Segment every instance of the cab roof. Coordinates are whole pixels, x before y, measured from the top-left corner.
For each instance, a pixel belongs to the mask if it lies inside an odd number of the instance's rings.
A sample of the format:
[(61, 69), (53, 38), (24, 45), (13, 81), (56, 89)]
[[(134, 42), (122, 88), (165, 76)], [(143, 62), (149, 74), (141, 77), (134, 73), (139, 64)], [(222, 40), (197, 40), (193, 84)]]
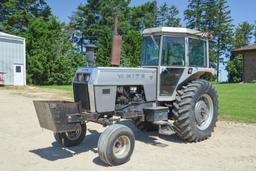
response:
[(186, 28), (178, 27), (156, 27), (154, 28), (150, 28), (146, 29), (143, 31), (143, 35), (146, 34), (163, 33), (171, 33), (182, 34), (186, 34), (195, 35), (203, 37), (207, 37), (208, 33), (199, 31)]

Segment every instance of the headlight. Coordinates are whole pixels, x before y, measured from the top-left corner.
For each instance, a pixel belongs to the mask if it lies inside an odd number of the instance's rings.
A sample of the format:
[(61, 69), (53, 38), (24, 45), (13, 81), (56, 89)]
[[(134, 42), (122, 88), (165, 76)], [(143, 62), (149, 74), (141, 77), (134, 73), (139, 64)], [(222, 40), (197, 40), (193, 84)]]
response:
[(77, 73), (77, 81), (80, 82), (88, 82), (90, 77), (90, 75), (85, 73)]

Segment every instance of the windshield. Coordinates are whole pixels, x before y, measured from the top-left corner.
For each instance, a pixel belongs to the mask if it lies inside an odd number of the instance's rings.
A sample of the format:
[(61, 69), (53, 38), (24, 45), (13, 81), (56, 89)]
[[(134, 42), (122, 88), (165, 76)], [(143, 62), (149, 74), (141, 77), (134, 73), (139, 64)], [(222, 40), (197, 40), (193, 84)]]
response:
[(156, 66), (158, 65), (158, 61), (160, 41), (160, 36), (145, 36), (143, 40), (142, 52), (142, 56), (141, 58), (142, 62), (142, 66), (146, 66), (144, 65), (151, 66)]
[(185, 62), (185, 37), (175, 37), (165, 36), (163, 39), (163, 43), (162, 56), (161, 65), (166, 66), (184, 66)]

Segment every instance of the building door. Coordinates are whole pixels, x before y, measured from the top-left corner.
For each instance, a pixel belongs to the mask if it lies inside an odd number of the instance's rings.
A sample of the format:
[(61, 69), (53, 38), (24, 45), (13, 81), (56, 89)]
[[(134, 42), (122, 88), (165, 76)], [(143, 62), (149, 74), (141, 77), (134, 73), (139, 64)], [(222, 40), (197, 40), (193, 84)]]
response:
[(13, 65), (14, 77), (14, 83), (12, 83), (16, 86), (17, 85), (24, 85), (24, 66), (22, 65)]

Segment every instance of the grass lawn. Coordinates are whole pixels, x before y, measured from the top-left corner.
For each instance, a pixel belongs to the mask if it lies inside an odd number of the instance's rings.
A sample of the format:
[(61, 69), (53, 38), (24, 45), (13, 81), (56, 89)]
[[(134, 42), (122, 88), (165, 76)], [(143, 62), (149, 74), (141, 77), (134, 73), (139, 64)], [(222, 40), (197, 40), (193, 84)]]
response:
[[(219, 118), (222, 119), (237, 121), (244, 122), (251, 122), (256, 123), (256, 84), (213, 84), (216, 89), (218, 93), (219, 101)], [(44, 88), (57, 89), (65, 91), (68, 95), (72, 96), (72, 86), (41, 86)]]
[(55, 90), (54, 89), (63, 91), (63, 92), (69, 96), (73, 96), (73, 89), (71, 85), (63, 85), (59, 86), (56, 85), (52, 86), (37, 86), (40, 88), (51, 89)]
[(256, 122), (256, 84), (217, 84), (213, 85), (216, 87), (218, 93), (219, 99), (219, 113), (221, 118), (231, 120), (247, 122)]

